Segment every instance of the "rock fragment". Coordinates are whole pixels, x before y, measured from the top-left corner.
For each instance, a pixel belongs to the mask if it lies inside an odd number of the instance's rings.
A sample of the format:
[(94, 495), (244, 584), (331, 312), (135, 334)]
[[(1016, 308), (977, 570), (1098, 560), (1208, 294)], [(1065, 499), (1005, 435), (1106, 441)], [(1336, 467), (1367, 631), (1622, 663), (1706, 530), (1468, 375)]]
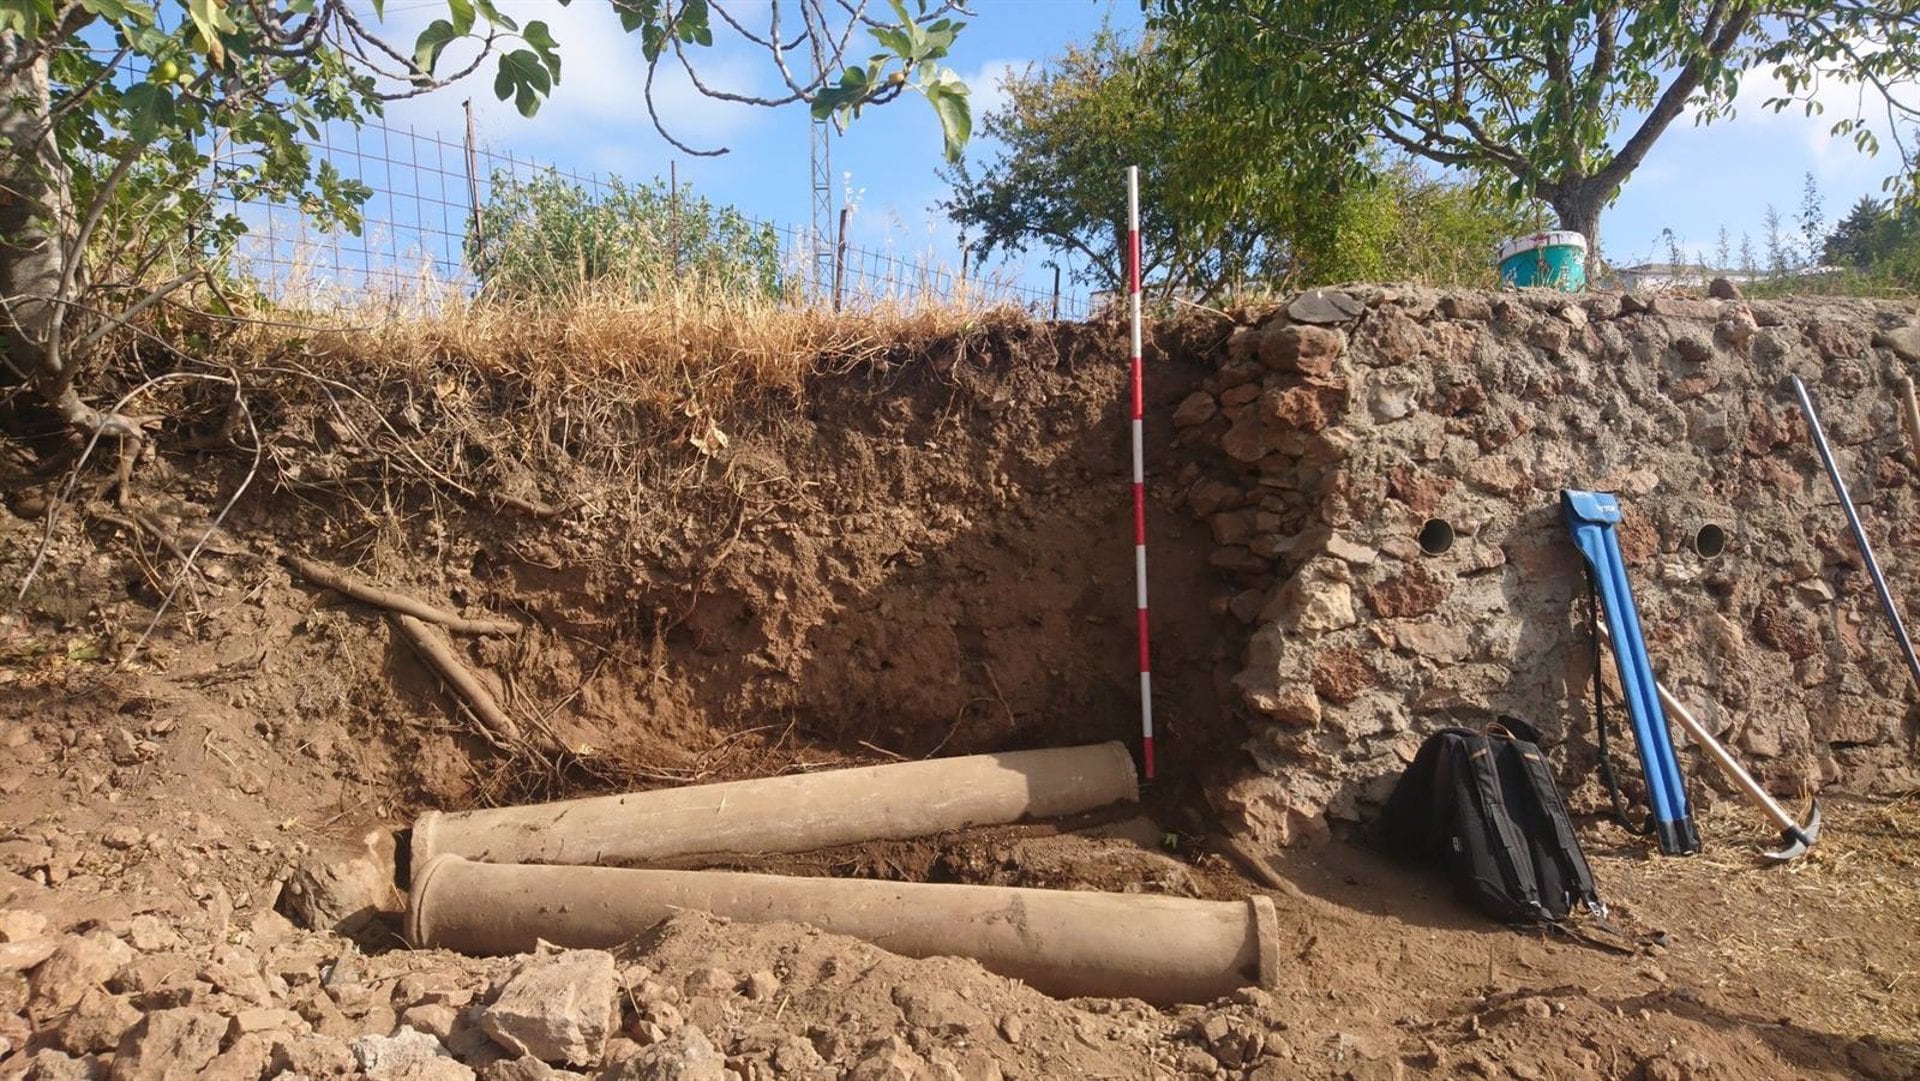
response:
[(530, 1054), (544, 1062), (598, 1065), (616, 1021), (615, 1000), (619, 985), (612, 955), (600, 950), (574, 950), (527, 958), (479, 1018), (480, 1028), (503, 1048), (516, 1055)]

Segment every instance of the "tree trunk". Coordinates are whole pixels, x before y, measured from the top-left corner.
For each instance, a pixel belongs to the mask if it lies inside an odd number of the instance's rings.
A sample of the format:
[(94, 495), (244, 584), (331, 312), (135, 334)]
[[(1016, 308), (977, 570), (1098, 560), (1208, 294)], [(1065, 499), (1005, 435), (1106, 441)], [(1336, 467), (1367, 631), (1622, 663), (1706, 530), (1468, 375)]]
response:
[(1608, 197), (1591, 184), (1573, 185), (1570, 190), (1548, 196), (1547, 201), (1558, 217), (1561, 229), (1580, 233), (1587, 241), (1586, 270), (1590, 281), (1596, 277), (1601, 266), (1599, 220)]
[(61, 157), (50, 117), (50, 52), (10, 32), (0, 32), (0, 303), (0, 376), (25, 382), (70, 424), (103, 434), (139, 437), (139, 424), (129, 418), (101, 412), (82, 402), (74, 385), (76, 357), (67, 356), (61, 349), (61, 303), (75, 300), (85, 277), (77, 266), (69, 275), (68, 258), (81, 258), (72, 248), (78, 229), (66, 162)]
[(30, 44), (12, 33), (0, 33), (0, 72), (12, 72), (0, 77), (0, 299), (0, 349), (16, 377), (24, 378), (45, 396), (71, 383), (71, 376), (49, 348), (65, 271), (67, 247), (75, 227), (67, 174), (49, 123), (49, 53), (45, 50), (21, 63)]

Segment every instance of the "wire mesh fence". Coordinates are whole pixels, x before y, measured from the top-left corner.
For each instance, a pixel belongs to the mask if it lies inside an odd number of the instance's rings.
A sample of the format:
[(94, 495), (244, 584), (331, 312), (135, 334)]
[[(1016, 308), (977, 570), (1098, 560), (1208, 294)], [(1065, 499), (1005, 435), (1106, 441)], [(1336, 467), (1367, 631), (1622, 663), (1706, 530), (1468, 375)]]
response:
[[(304, 305), (416, 305), (451, 295), (475, 295), (484, 283), (475, 263), (485, 247), (486, 210), (500, 185), (523, 185), (543, 179), (570, 184), (595, 203), (624, 189), (619, 177), (561, 166), (477, 142), (470, 119), (463, 137), (370, 119), (358, 125), (332, 124), (296, 141), (345, 180), (366, 187), (358, 230), (320, 225), (295, 202), (230, 198), (225, 206), (247, 226), (231, 255), (234, 270), (270, 295), (299, 299)], [(967, 251), (946, 259), (933, 246), (868, 248), (848, 243), (846, 213), (831, 233), (758, 219), (697, 200), (684, 213), (724, 214), (773, 240), (781, 299), (794, 303), (851, 307), (925, 300), (980, 306), (1016, 305), (1040, 317), (1083, 319), (1101, 298), (1062, 282), (1061, 272), (1050, 265), (1037, 274), (1023, 266), (969, 267)], [(108, 62), (129, 85), (148, 76), (141, 58), (77, 43), (67, 47)], [(238, 167), (216, 138), (210, 152), (213, 172)], [(679, 212), (682, 188), (666, 187)]]
[[(411, 302), (432, 290), (476, 291), (481, 284), (473, 259), (483, 230), (482, 212), (500, 186), (549, 179), (573, 186), (597, 203), (621, 189), (619, 178), (567, 168), (439, 133), (373, 122), (341, 130), (325, 129), (308, 149), (332, 164), (344, 179), (363, 183), (372, 193), (363, 206), (359, 232), (319, 228), (295, 205), (273, 202), (236, 203), (233, 208), (249, 226), (235, 253), (236, 268), (272, 291), (285, 290), (307, 297), (333, 295), (362, 303)], [(990, 306), (1012, 304), (1044, 317), (1076, 319), (1088, 314), (1087, 294), (1061, 285), (1058, 273), (1051, 285), (1027, 283), (1023, 268), (968, 268), (964, 251), (957, 261), (943, 260), (931, 246), (915, 250), (865, 248), (804, 228), (745, 217), (745, 224), (772, 237), (777, 246), (783, 297), (793, 302), (851, 307), (922, 300)], [(712, 213), (707, 207), (689, 205), (684, 214)]]

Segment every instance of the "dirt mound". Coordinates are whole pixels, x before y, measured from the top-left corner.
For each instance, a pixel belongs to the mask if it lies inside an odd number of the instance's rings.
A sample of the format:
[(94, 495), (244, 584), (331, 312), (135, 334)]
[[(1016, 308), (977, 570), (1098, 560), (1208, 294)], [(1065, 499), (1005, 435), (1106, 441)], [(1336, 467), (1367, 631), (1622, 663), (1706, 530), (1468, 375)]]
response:
[[(1162, 327), (1147, 388), (1155, 687), (1165, 755), (1143, 818), (1034, 824), (729, 864), (743, 869), (1236, 898), (1275, 882), (1288, 963), (1277, 988), (1164, 1011), (1127, 1001), (1056, 1001), (958, 960), (911, 961), (803, 928), (676, 918), (614, 958), (476, 958), (393, 949), (391, 843), (416, 811), (969, 752), (1130, 738), (1137, 725), (1123, 336), (1115, 325), (1049, 327), (991, 318), (959, 330), (766, 367), (806, 374), (719, 393), (717, 380), (634, 382), (621, 366), (479, 363), (450, 338), (399, 358), (307, 340), (243, 359), (246, 415), (197, 382), (164, 401), (173, 418), (118, 485), (110, 466), (89, 465), (63, 502), (77, 448), (31, 430), (1, 444), (0, 581), (38, 567), (20, 618), (0, 628), (0, 1075), (550, 1077), (554, 1068), (613, 1077), (1008, 1077), (1156, 1073), (1237, 1078), (1910, 1076), (1920, 1065), (1910, 923), (1911, 807), (1836, 807), (1814, 862), (1797, 875), (1760, 873), (1729, 853), (1757, 837), (1715, 817), (1712, 860), (1651, 863), (1602, 825), (1588, 831), (1602, 887), (1636, 930), (1669, 932), (1631, 957), (1491, 929), (1414, 876), (1345, 844), (1271, 854), (1255, 877), (1216, 843), (1211, 802), (1264, 762), (1273, 721), (1243, 698), (1250, 575), (1277, 589), (1293, 566), (1243, 492), (1244, 521), (1192, 516), (1222, 469), (1194, 393), (1232, 410), (1216, 359), (1234, 326), (1222, 318)], [(1381, 748), (1341, 726), (1402, 689), (1387, 645), (1350, 634), (1318, 651), (1301, 684), (1325, 720), (1284, 768), (1303, 778), (1347, 777)], [(368, 584), (517, 633), (434, 633), (521, 736), (491, 734), (382, 609), (317, 585), (286, 557), (317, 559)], [(1362, 605), (1393, 607), (1395, 643), (1419, 641), (1423, 608), (1449, 620), (1448, 578), (1379, 566), (1343, 582)], [(1369, 458), (1399, 497), (1453, 499), (1447, 486)], [(1285, 407), (1303, 425), (1339, 405), (1316, 389)], [(1334, 357), (1324, 336), (1300, 333), (1291, 363)], [(356, 939), (292, 927), (281, 913), (352, 925)]]

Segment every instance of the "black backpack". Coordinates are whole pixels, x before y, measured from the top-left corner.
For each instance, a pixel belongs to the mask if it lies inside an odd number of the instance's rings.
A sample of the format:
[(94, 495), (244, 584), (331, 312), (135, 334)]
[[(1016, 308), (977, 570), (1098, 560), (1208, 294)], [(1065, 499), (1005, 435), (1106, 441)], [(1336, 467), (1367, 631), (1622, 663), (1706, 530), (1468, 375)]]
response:
[(1602, 921), (1606, 913), (1562, 799), (1538, 746), (1539, 732), (1516, 718), (1503, 716), (1483, 734), (1462, 728), (1447, 728), (1426, 739), (1386, 803), (1379, 829), (1382, 846), (1402, 858), (1444, 867), (1460, 897), (1505, 923), (1554, 924), (1566, 917), (1577, 902)]

